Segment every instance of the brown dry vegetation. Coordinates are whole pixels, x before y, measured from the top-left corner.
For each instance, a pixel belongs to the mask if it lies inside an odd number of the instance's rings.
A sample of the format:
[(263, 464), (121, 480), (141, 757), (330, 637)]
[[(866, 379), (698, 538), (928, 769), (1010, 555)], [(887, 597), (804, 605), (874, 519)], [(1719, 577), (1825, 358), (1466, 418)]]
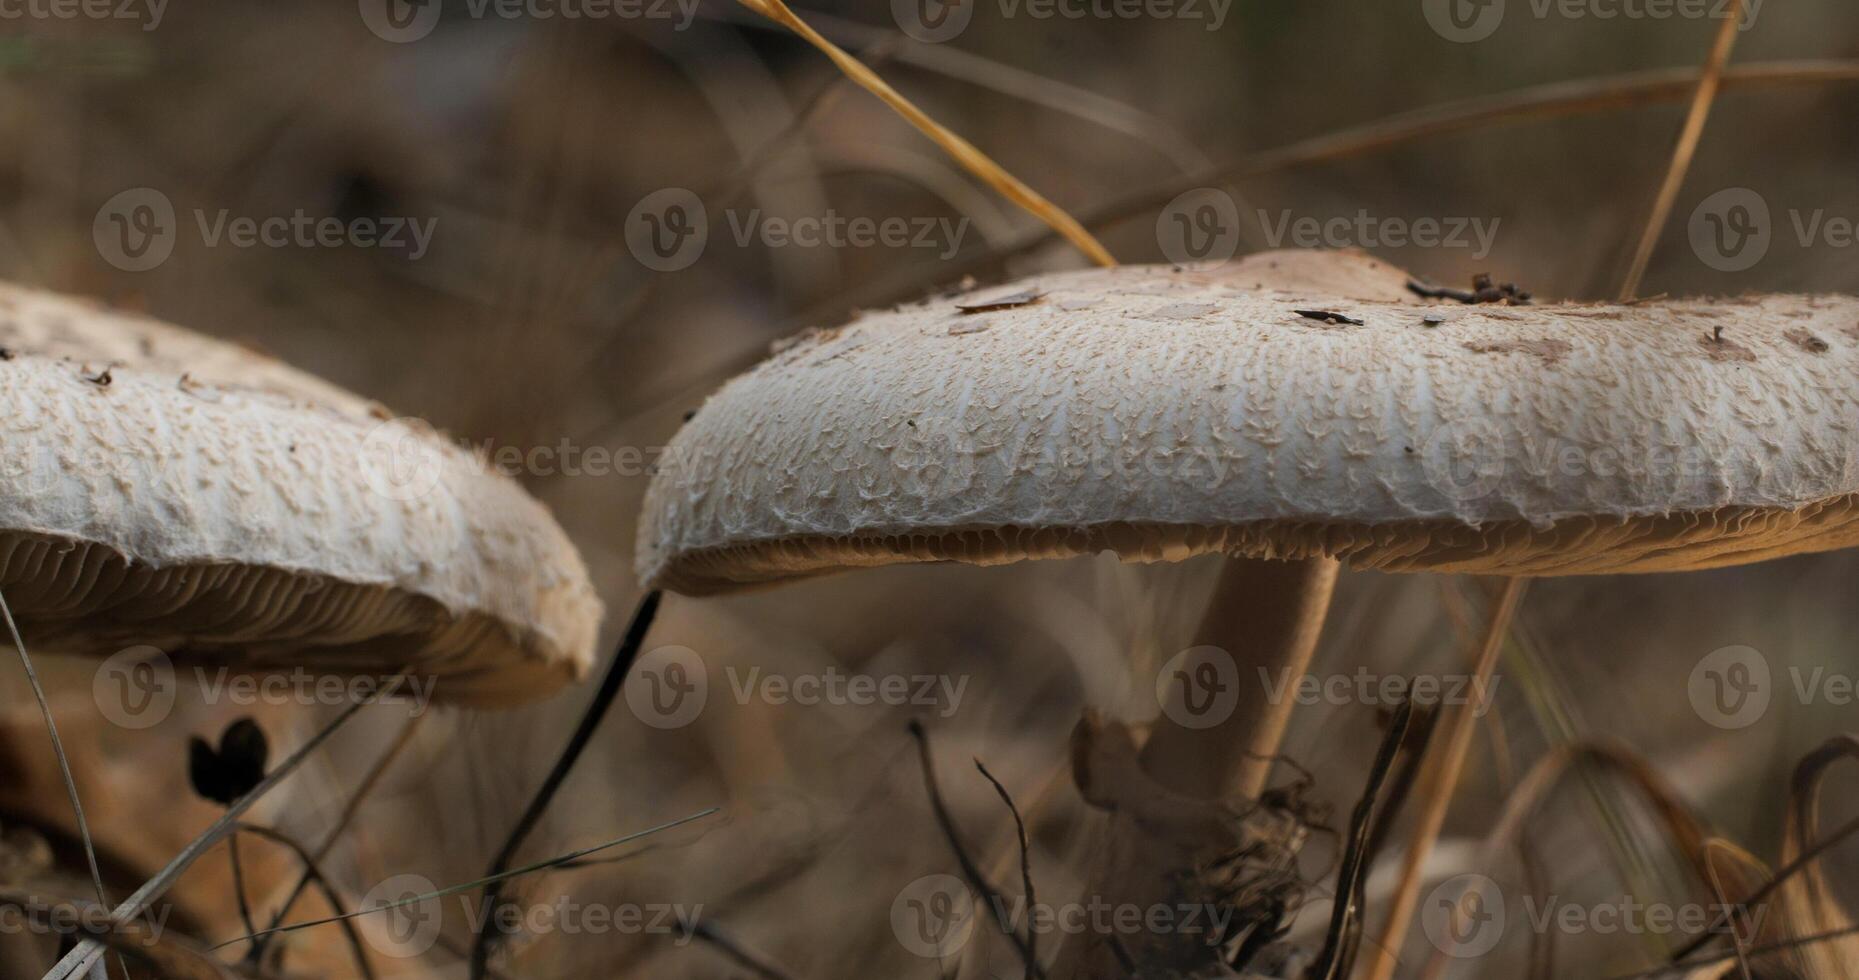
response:
[[(935, 250), (738, 247), (723, 218), (702, 261), (678, 274), (651, 274), (629, 256), (620, 228), (635, 201), (660, 187), (689, 187), (720, 210), (970, 219), (973, 250), (1037, 230), (804, 46), (715, 2), (683, 33), (656, 23), (446, 19), (428, 40), (396, 46), (369, 34), (351, 3), (172, 4), (156, 31), (105, 22), (0, 23), (0, 276), (113, 301), (266, 350), (479, 445), (660, 448), (709, 390), (798, 328), (842, 321), (854, 306), (920, 295), (960, 276)], [(539, 859), (718, 805), (722, 817), (642, 842), (617, 860), (522, 879), (509, 892), (519, 903), (681, 904), (793, 979), (1021, 975), (1011, 944), (985, 934), (948, 965), (915, 957), (894, 939), (888, 917), (900, 888), (954, 865), (930, 809), (906, 722), (925, 720), (954, 819), (995, 883), (1019, 893), (1012, 818), (969, 760), (982, 759), (1029, 817), (1032, 872), (1044, 902), (1076, 897), (1092, 869), (1103, 826), (1070, 785), (1066, 739), (1085, 706), (1140, 724), (1156, 714), (1149, 677), (1189, 640), (1212, 582), (1210, 562), (1144, 567), (1085, 560), (1001, 568), (897, 567), (720, 600), (669, 599), (648, 645), (696, 649), (712, 671), (711, 707), (689, 728), (657, 731), (618, 706), (523, 854)], [(1432, 35), (1414, 2), (1236, 5), (1220, 32), (1177, 22), (1002, 21), (993, 5), (952, 45), (884, 44), (875, 56), (900, 90), (1074, 214), (1180, 179), (1183, 173), (1417, 107), (1579, 77), (1699, 63), (1711, 28), (1694, 22), (1535, 20), (1520, 2), (1494, 40), (1455, 46)], [(1526, 867), (1510, 849), (1491, 859), (1480, 846), (1538, 761), (1573, 743), (1619, 745), (1721, 835), (1773, 868), (1782, 863), (1796, 761), (1856, 725), (1853, 705), (1782, 698), (1757, 726), (1725, 733), (1692, 712), (1686, 677), (1707, 652), (1738, 643), (1761, 650), (1774, 668), (1859, 674), (1859, 553), (1844, 552), (1690, 575), (1540, 581), (1531, 591), (1434, 860), (1440, 875), (1482, 869), (1522, 893)], [(1476, 216), (1503, 221), (1492, 254), (1390, 247), (1375, 254), (1445, 284), (1485, 270), (1548, 298), (1611, 298), (1668, 159), (1683, 106), (1666, 105), (1503, 123), (1239, 182), (1242, 206), (1313, 216)], [(447, 885), (480, 876), (588, 698), (583, 688), (515, 712), (436, 712), (327, 863), (351, 899), (400, 871)], [(1642, 293), (1859, 292), (1851, 249), (1800, 248), (1782, 228), (1768, 261), (1742, 274), (1712, 272), (1686, 247), (1685, 218), (1712, 190), (1746, 185), (1781, 208), (1859, 215), (1859, 83), (1724, 93)], [(1546, 798), (1520, 834), (1538, 863), (1534, 886), (1571, 904), (1712, 902), (1678, 836), (1622, 781), (1593, 766)], [(190, 230), (160, 269), (125, 274), (100, 259), (90, 229), (100, 202), (139, 185), (157, 187), (187, 211), (436, 218), (432, 248), (417, 260), (390, 250), (208, 247)], [(1490, 601), (1484, 582), (1345, 573), (1318, 659), (1319, 673), (1463, 671)], [(516, 940), (499, 968), (524, 977), (750, 977), (715, 943), (669, 935), (546, 933)], [(638, 594), (630, 557), (644, 474), (530, 473), (521, 477), (578, 541), (609, 604), (613, 638)], [(142, 815), (113, 833), (178, 844), (212, 817), (170, 803), (186, 793), (185, 735), (217, 731), (232, 713), (201, 710), (136, 735), (133, 766), (79, 781), (86, 793)], [(966, 681), (959, 712), (736, 703), (723, 679), (727, 668), (771, 674), (929, 674)], [(1343, 827), (1381, 738), (1372, 706), (1300, 708), (1284, 750), (1314, 776), (1310, 803)], [(314, 841), (401, 721), (367, 716), (266, 805), (263, 820)], [(1766, 7), (1735, 61), (1859, 57), (1859, 7), (1816, 0)], [(1554, 976), (1615, 976), (1663, 963), (1678, 936), (1556, 934)], [(1858, 901), (1859, 843), (1824, 858), (1821, 891), (1773, 911), (1797, 935)], [(469, 923), (449, 904), (442, 945), (417, 961), (374, 956), (381, 976), (458, 976)], [(80, 768), (106, 757), (84, 730), (89, 664), (51, 667)], [(1337, 840), (1316, 835), (1302, 862), (1312, 902), (1292, 937), (1319, 946)], [(1817, 797), (1822, 831), (1850, 821), (1859, 805), (1849, 760), (1830, 763)], [(1099, 234), (1123, 261), (1159, 261), (1152, 208)], [(1547, 954), (1518, 932), (1493, 956), (1451, 975), (1515, 976)], [(1070, 249), (1052, 244), (977, 270), (985, 278), (1082, 264)], [(290, 940), (346, 976), (340, 934), (326, 928)], [(885, 5), (838, 3), (804, 10), (889, 28)], [(274, 743), (301, 740), (317, 713), (266, 713)], [(1377, 931), (1394, 863), (1384, 859), (1369, 883), (1368, 934)], [(252, 894), (261, 907), (288, 881), (274, 852)], [(30, 724), (5, 731), (8, 754), (50, 751)], [(1756, 976), (1832, 976), (1827, 964), (1775, 962)], [(241, 932), (221, 901), (200, 937), (218, 942)], [(1423, 976), (1430, 947), (1415, 929), (1402, 976)], [(1013, 94), (955, 51), (1016, 71)], [(6, 703), (26, 708), (30, 695), (8, 667)]]

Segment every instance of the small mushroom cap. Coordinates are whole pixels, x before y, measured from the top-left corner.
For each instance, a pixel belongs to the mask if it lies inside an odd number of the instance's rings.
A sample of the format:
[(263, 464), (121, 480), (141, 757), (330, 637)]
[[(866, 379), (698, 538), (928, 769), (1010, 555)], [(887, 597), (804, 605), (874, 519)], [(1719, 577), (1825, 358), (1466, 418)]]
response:
[[(841, 329), (816, 331), (716, 393), (673, 440), (643, 505), (636, 565), (645, 582), (697, 595), (853, 567), (916, 561), (995, 563), (1113, 551), (1126, 560), (1168, 561), (1208, 552), (1281, 559), (1335, 557), (1359, 568), (1525, 575), (1586, 574), (1697, 569), (1859, 544), (1859, 300), (1834, 296), (1774, 296), (1625, 305), (1421, 306), (1385, 299), (1384, 285), (1406, 276), (1357, 254), (1296, 254), (1301, 280), (1282, 289), (1259, 277), (1263, 259), (1212, 273), (1140, 266), (1049, 275), (987, 291), (1040, 297), (1031, 303), (964, 315), (950, 299), (864, 316)], [(1337, 266), (1336, 289), (1315, 288), (1320, 262)]]
[(578, 554), (541, 503), (423, 425), (391, 418), (379, 406), (267, 357), (155, 321), (44, 292), (0, 284), (0, 583), (29, 645), (49, 651), (107, 655), (131, 646), (154, 645), (175, 659), (261, 672), (305, 667), (324, 674), (432, 677), (440, 700), (495, 706), (541, 696), (582, 675), (591, 664), (601, 610)]

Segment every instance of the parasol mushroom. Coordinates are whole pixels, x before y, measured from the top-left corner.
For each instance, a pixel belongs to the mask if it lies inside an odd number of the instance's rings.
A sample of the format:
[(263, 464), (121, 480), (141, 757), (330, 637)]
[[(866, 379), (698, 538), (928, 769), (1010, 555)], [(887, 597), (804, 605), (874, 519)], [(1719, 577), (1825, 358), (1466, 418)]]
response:
[(993, 564), (1112, 551), (1127, 561), (1174, 561), (1209, 552), (1231, 557), (1199, 640), (1234, 659), (1239, 699), (1220, 723), (1197, 729), (1162, 719), (1143, 751), (1144, 768), (1166, 789), (1209, 800), (1258, 797), (1290, 703), (1270, 704), (1254, 673), (1301, 674), (1317, 639), (1338, 563), (1371, 570), (1537, 576), (1700, 569), (1859, 544), (1859, 394), (1850, 382), (1859, 356), (1859, 300), (1824, 295), (1593, 305), (1415, 307), (1404, 274), (1354, 253), (1268, 253), (1219, 271), (1126, 267), (1039, 276), (992, 292), (867, 315), (839, 329), (812, 331), (712, 397), (675, 438), (644, 502), (636, 564), (647, 585), (703, 596), (847, 569), (925, 560)]
[(107, 654), (135, 645), (152, 645), (180, 662), (226, 664), (252, 672), (303, 667), (325, 675), (430, 675), (437, 699), (477, 705), (505, 705), (548, 694), (589, 669), (601, 612), (580, 557), (545, 508), (515, 484), (419, 424), (390, 418), (379, 406), (265, 356), (149, 319), (46, 292), (0, 285), (0, 584), (24, 633), (57, 652)]

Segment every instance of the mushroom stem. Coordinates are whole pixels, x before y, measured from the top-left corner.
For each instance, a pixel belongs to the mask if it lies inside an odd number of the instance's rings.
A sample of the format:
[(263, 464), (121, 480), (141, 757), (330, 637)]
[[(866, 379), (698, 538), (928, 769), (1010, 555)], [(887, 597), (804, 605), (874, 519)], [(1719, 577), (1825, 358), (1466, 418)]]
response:
[(1164, 787), (1202, 799), (1257, 798), (1263, 791), (1293, 706), (1291, 699), (1271, 695), (1289, 690), (1308, 666), (1320, 636), (1340, 566), (1331, 559), (1284, 561), (1235, 558), (1226, 561), (1194, 643), (1224, 650), (1237, 668), (1237, 701), (1221, 722), (1205, 728), (1188, 728), (1165, 716), (1159, 719), (1142, 755), (1145, 770)]

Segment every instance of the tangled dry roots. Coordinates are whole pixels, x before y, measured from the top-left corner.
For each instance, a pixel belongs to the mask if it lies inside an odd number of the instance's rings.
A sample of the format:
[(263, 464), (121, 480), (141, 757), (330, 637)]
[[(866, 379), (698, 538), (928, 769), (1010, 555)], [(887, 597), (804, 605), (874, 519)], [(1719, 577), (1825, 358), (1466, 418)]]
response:
[(1321, 826), (1323, 814), (1304, 799), (1299, 786), (1274, 792), (1246, 809), (1176, 794), (1156, 783), (1141, 768), (1135, 738), (1127, 727), (1087, 712), (1072, 735), (1073, 777), (1086, 803), (1112, 814), (1111, 842), (1097, 894), (1111, 902), (1202, 909), (1211, 931), (1160, 931), (1092, 937), (1076, 954), (1080, 961), (1073, 977), (1210, 978), (1240, 976), (1234, 970), (1268, 970), (1272, 976), (1297, 976), (1297, 962), (1309, 956), (1277, 942), (1287, 922), (1303, 902), (1307, 884), (1298, 874), (1296, 859), (1312, 827)]

